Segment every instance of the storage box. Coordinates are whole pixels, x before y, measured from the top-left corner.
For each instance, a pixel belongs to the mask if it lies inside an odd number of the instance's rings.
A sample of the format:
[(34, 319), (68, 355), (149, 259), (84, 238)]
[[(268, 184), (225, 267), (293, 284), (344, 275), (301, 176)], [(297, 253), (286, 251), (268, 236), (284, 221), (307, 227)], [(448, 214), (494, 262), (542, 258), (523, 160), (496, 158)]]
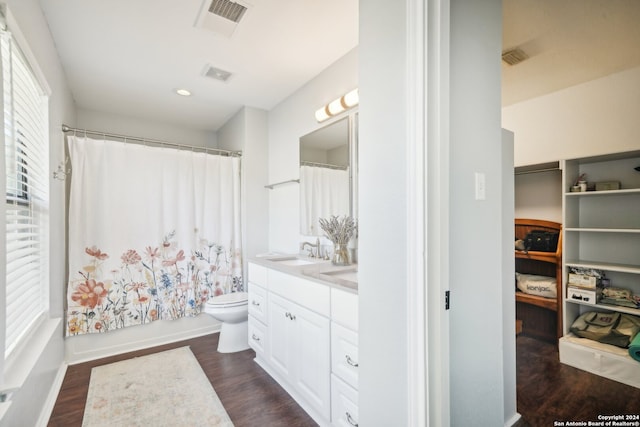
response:
[(595, 186), (595, 190), (597, 191), (618, 190), (621, 188), (620, 182), (618, 181), (607, 181), (605, 182), (596, 182)]
[(599, 289), (590, 290), (581, 288), (571, 287), (567, 287), (567, 300), (580, 302), (586, 304), (595, 305), (598, 299), (600, 291)]
[(569, 285), (574, 285), (586, 288), (591, 288), (595, 289), (595, 287), (599, 284), (600, 280), (598, 277), (573, 273), (569, 273), (568, 282)]

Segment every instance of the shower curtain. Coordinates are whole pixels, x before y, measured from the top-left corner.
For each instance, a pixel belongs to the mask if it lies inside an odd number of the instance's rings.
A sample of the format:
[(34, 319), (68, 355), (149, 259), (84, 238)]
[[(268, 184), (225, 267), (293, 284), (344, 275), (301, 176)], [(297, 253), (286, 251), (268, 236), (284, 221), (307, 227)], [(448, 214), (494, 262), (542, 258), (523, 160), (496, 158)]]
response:
[(318, 236), (323, 234), (319, 224), (319, 218), (328, 218), (333, 215), (342, 216), (350, 214), (349, 197), (349, 173), (348, 168), (345, 170), (303, 165), (300, 168), (300, 219), (301, 235)]
[(68, 142), (72, 171), (69, 207), (69, 276), (67, 296), (67, 336), (91, 333), (99, 333), (158, 320), (165, 320), (198, 315), (202, 305), (210, 296), (243, 290), (240, 229), (240, 158), (75, 136), (68, 136)]

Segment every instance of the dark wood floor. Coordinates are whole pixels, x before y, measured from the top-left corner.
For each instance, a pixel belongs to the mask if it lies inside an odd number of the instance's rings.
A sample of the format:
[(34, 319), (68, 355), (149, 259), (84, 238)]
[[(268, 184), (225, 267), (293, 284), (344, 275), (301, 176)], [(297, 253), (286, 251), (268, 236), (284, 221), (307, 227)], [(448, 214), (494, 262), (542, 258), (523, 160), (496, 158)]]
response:
[(516, 340), (517, 344), (517, 410), (522, 416), (523, 421), (515, 425), (519, 427), (539, 427), (554, 426), (554, 422), (579, 421), (598, 421), (598, 415), (640, 415), (640, 390), (560, 363), (557, 345), (524, 336), (518, 336)]
[(70, 427), (81, 426), (89, 383), (91, 368), (126, 359), (188, 345), (206, 373), (235, 427), (278, 426), (287, 426), (304, 427), (317, 425), (278, 384), (253, 361), (255, 353), (251, 350), (230, 354), (222, 354), (217, 352), (218, 333), (202, 337), (102, 359), (80, 364), (69, 366), (48, 424), (51, 427)]
[[(69, 366), (63, 384), (48, 425), (52, 427), (68, 427), (81, 426), (88, 388), (90, 373), (92, 367), (182, 346), (189, 345), (208, 377), (236, 427), (251, 427), (288, 426), (303, 427), (316, 425), (276, 382), (269, 377), (253, 360), (254, 354), (252, 350), (231, 354), (221, 354), (216, 351), (218, 334), (198, 338), (76, 365)], [(640, 390), (559, 363), (557, 345), (520, 335), (517, 339), (517, 408), (522, 417), (516, 427), (540, 427), (553, 426), (555, 421), (598, 421), (598, 415), (640, 414)]]

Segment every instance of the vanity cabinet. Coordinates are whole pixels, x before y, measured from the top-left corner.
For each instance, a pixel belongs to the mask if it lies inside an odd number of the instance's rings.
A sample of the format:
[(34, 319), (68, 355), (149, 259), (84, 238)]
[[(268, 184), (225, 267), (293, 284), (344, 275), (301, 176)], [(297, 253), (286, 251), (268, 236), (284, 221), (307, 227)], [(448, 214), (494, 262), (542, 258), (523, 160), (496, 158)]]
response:
[(331, 289), (331, 370), (332, 426), (358, 426), (358, 385), (359, 371), (358, 330), (358, 298), (356, 294), (351, 293), (336, 289)]
[[(625, 313), (640, 316), (640, 309), (618, 305), (604, 304), (596, 298), (575, 297), (578, 293), (574, 290), (568, 291), (568, 275), (571, 267), (600, 270), (605, 273), (612, 287), (626, 288), (636, 295), (640, 295), (640, 173), (635, 168), (640, 167), (640, 152), (629, 152), (595, 157), (567, 160), (564, 166), (564, 275), (563, 297), (564, 307), (564, 335), (559, 342), (560, 361), (602, 376), (640, 388), (640, 372), (637, 362), (630, 357), (627, 350), (574, 336), (570, 331), (571, 324), (578, 316), (587, 311), (604, 311)], [(571, 192), (570, 188), (578, 177), (584, 174), (588, 182), (618, 181), (620, 186), (611, 186), (612, 189), (582, 192)], [(594, 288), (593, 296), (598, 295)]]
[(266, 326), (267, 322), (267, 292), (266, 288), (267, 284), (266, 270), (259, 266), (249, 264), (248, 306), (248, 341), (250, 346), (256, 353), (257, 357), (265, 357), (267, 353), (267, 330)]
[(275, 294), (269, 294), (268, 338), (270, 349), (267, 360), (272, 369), (294, 386), (297, 392), (321, 414), (328, 417), (330, 410), (330, 383), (328, 374), (330, 367), (329, 355), (330, 351), (330, 322), (328, 318), (320, 315)]
[(254, 263), (249, 263), (249, 343), (256, 353), (255, 361), (279, 383), (320, 426), (357, 426), (358, 347), (357, 334), (358, 301), (357, 294), (338, 289), (330, 285), (308, 280), (298, 275), (289, 274)]
[(249, 316), (248, 329), (248, 339), (250, 347), (252, 347), (256, 353), (262, 356), (266, 355), (267, 349), (266, 350), (267, 338), (266, 334), (267, 312), (267, 307), (266, 290), (256, 283), (252, 283), (249, 288), (248, 309)]

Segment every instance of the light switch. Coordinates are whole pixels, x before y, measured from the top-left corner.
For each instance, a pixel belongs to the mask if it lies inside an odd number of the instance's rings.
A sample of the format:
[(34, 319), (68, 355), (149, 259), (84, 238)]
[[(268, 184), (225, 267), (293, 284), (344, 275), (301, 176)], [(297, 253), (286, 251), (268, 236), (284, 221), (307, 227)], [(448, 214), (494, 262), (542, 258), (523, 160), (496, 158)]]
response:
[(485, 200), (486, 196), (486, 189), (485, 174), (480, 172), (475, 172), (475, 200)]

